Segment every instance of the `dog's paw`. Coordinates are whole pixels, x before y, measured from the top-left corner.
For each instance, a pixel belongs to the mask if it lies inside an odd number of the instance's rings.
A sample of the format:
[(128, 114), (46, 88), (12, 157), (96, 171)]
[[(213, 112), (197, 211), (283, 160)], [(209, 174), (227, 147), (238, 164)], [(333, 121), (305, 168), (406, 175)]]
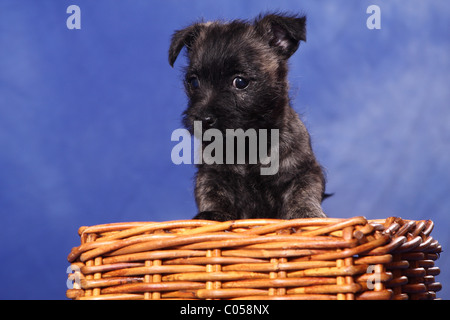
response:
[(224, 221), (234, 220), (238, 218), (237, 217), (228, 213), (217, 211), (204, 211), (199, 213), (192, 219), (203, 220), (211, 220), (223, 222)]
[(319, 206), (316, 206), (312, 207), (306, 207), (298, 208), (294, 211), (290, 212), (286, 215), (285, 219), (289, 219), (308, 218), (326, 218), (327, 216)]
[(318, 210), (314, 212), (313, 212), (311, 216), (308, 217), (312, 218), (327, 218), (327, 215), (322, 211), (324, 210)]

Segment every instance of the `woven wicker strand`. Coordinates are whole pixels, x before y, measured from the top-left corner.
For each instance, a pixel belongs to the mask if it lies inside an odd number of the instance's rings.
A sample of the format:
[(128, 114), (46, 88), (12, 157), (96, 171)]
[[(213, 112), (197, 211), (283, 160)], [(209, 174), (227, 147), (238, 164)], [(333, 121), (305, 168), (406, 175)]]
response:
[(441, 271), (433, 264), (439, 257), (441, 246), (430, 235), (434, 224), (430, 221), (415, 221), (392, 217), (384, 220), (366, 220), (363, 216), (349, 219), (334, 219), (330, 218), (286, 220), (264, 219), (241, 220), (222, 222), (195, 220), (160, 222), (141, 222), (108, 224), (80, 228), (81, 246), (72, 249), (68, 257), (73, 272), (68, 275), (74, 287), (65, 294), (71, 299), (107, 300), (112, 299), (143, 299), (147, 300), (176, 299), (309, 299), (355, 300), (374, 299), (435, 299), (442, 285), (434, 279)]

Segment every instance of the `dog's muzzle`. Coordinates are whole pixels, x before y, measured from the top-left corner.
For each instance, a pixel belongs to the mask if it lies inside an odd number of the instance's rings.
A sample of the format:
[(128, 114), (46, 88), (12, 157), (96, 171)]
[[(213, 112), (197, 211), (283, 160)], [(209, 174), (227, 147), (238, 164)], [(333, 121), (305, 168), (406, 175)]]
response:
[(207, 116), (195, 116), (194, 119), (196, 121), (201, 121), (204, 129), (213, 128), (217, 121), (216, 118), (209, 115), (205, 115)]

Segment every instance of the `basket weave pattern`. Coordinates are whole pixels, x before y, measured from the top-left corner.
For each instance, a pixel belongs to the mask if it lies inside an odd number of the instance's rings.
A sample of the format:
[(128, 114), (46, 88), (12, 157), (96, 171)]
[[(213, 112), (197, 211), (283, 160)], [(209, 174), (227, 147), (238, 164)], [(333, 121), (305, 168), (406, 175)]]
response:
[(109, 224), (80, 228), (81, 245), (73, 249), (68, 258), (74, 273), (69, 274), (69, 279), (73, 280), (73, 289), (67, 290), (67, 297), (73, 299), (334, 299), (343, 300), (366, 299), (434, 299), (442, 285), (434, 280), (440, 271), (434, 264), (442, 250), (440, 244), (430, 236), (433, 226), (432, 221), (413, 221), (396, 218), (368, 221), (363, 216), (349, 219), (334, 219), (330, 218), (286, 220), (258, 219), (221, 222), (193, 220), (162, 222), (142, 222)]

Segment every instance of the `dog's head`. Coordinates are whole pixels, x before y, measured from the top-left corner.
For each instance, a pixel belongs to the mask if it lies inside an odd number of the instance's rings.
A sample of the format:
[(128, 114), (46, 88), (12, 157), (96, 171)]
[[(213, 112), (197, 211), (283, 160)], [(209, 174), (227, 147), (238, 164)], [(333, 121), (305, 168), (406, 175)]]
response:
[(287, 60), (298, 48), (300, 41), (306, 41), (305, 17), (269, 14), (259, 17), (252, 23), (237, 20), (229, 23), (213, 22), (197, 23), (174, 33), (169, 50), (169, 63), (173, 66), (182, 48), (186, 46), (189, 64), (186, 70), (185, 81), (186, 92), (189, 98), (189, 105), (184, 114), (184, 125), (192, 131), (194, 121), (202, 121), (204, 130), (209, 128), (226, 129), (270, 128), (277, 127), (277, 120), (284, 107), (288, 102)]

